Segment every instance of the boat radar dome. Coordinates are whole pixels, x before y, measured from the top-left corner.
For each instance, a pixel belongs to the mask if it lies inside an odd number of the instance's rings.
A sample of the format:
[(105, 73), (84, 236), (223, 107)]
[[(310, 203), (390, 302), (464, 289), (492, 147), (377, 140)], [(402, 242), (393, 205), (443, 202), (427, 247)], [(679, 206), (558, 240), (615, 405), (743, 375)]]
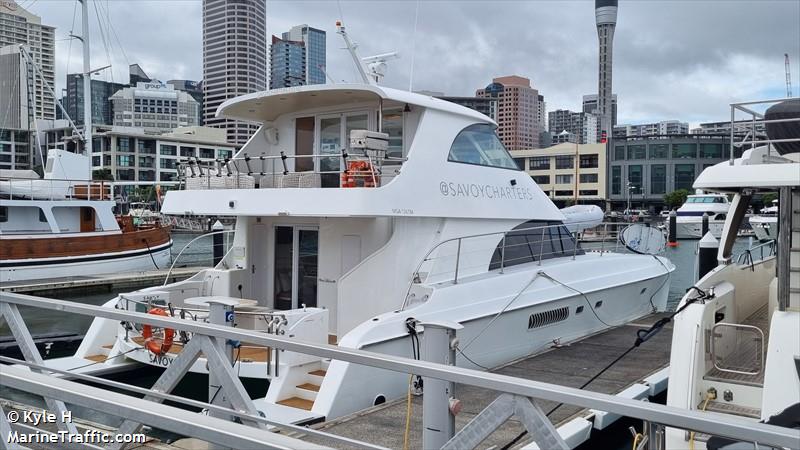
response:
[(616, 24), (617, 17), (618, 0), (595, 0), (595, 7), (596, 23), (597, 25), (610, 24)]
[[(775, 140), (796, 139), (800, 138), (800, 99), (789, 99), (776, 104), (767, 109), (763, 118), (767, 121), (779, 119), (793, 119), (795, 120), (784, 122), (766, 123), (766, 131), (770, 140)], [(776, 151), (781, 155), (800, 152), (800, 142), (796, 141), (794, 142), (777, 142), (772, 144)]]

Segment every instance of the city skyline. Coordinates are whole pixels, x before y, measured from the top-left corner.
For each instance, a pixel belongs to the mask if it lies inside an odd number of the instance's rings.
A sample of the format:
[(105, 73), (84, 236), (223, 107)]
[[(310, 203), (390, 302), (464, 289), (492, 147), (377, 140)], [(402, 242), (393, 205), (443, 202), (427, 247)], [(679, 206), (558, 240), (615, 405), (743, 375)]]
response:
[[(408, 90), (412, 58), (414, 62), (413, 89), (441, 91), (449, 95), (469, 95), (493, 77), (510, 74), (528, 77), (548, 99), (548, 108), (580, 110), (581, 95), (596, 91), (597, 40), (593, 2), (495, 2), (493, 9), (478, 1), (463, 3), (454, 8), (455, 2), (420, 2), (416, 40), (408, 37), (413, 32), (416, 2), (392, 2), (370, 3), (342, 1), (340, 11), (335, 2), (269, 2), (267, 11), (267, 33), (278, 33), (304, 22), (328, 32), (328, 71), (335, 80), (356, 81), (355, 70), (335, 33), (334, 22), (342, 15), (363, 56), (389, 51), (400, 51), (402, 59), (390, 62), (384, 85)], [(730, 102), (761, 97), (785, 97), (783, 53), (790, 54), (794, 86), (800, 85), (800, 28), (792, 18), (800, 14), (797, 2), (778, 2), (770, 4), (737, 2), (737, 8), (719, 8), (719, 2), (622, 2), (615, 41), (614, 66), (614, 90), (620, 97), (619, 122), (634, 123), (678, 118), (692, 124), (726, 119)], [(197, 1), (155, 2), (103, 2), (120, 38), (128, 61), (112, 50), (115, 79), (122, 79), (129, 63), (138, 63), (158, 79), (182, 78), (199, 80), (202, 76), (201, 2)], [(78, 68), (80, 44), (73, 41), (71, 57), (67, 53), (73, 2), (44, 0), (19, 2), (57, 29), (57, 82), (60, 89), (65, 81), (67, 59), (72, 73)], [(107, 60), (93, 17), (93, 66), (102, 66)], [(742, 32), (768, 26), (771, 33)], [(504, 24), (495, 32), (485, 24)], [(108, 72), (100, 77), (111, 80)], [(533, 17), (537, 26), (529, 26)]]

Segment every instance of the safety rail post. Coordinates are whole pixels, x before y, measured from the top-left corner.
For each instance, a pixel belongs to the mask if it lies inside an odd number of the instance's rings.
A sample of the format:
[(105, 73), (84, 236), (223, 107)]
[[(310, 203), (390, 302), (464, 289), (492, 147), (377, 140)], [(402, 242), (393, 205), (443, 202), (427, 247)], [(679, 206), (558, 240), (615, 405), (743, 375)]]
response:
[(504, 232), (503, 234), (501, 252), (501, 258), (500, 273), (503, 274), (504, 272), (505, 253), (506, 245), (506, 241), (507, 233)]
[(455, 266), (455, 270), (453, 283), (456, 284), (458, 283), (458, 275), (460, 258), (462, 238), (458, 238), (457, 243), (457, 250)]
[[(423, 380), (424, 389), (423, 402), (423, 449), (440, 449), (455, 435), (455, 417), (450, 407), (451, 403), (455, 404), (454, 391), (455, 383), (426, 376)], [(456, 322), (440, 321), (421, 323), (424, 329), (423, 336), (423, 348), (422, 353), (424, 361), (454, 366), (456, 362), (456, 331), (464, 327)]]

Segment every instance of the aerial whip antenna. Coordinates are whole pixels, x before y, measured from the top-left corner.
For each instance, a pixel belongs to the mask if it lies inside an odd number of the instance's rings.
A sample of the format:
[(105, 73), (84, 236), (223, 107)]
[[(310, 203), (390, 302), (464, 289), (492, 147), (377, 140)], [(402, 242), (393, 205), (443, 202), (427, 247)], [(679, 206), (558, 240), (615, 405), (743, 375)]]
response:
[(789, 57), (788, 53), (785, 53), (785, 69), (786, 81), (787, 97), (791, 98), (792, 96), (792, 87), (791, 83), (790, 64)]

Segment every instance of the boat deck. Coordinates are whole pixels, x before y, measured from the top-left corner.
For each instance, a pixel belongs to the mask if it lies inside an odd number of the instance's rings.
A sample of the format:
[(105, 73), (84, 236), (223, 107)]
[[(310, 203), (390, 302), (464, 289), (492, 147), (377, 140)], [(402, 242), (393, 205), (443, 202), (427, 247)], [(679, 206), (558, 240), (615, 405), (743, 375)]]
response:
[[(91, 291), (102, 290), (116, 290), (145, 287), (162, 284), (169, 271), (165, 269), (135, 272), (104, 274), (100, 274), (92, 276), (80, 276), (18, 281), (3, 282), (0, 291), (31, 294), (35, 293), (39, 296), (47, 296), (54, 292), (60, 294), (67, 290)], [(201, 267), (182, 267), (172, 269), (169, 282), (181, 281), (190, 277), (204, 268)]]
[[(638, 329), (646, 328), (664, 316), (664, 313), (650, 315), (628, 324), (601, 332), (564, 346), (553, 348), (498, 368), (494, 372), (527, 379), (573, 387), (580, 387), (633, 344)], [(323, 431), (392, 448), (402, 448), (406, 413), (406, 399), (403, 398), (315, 426)], [(636, 349), (591, 383), (585, 389), (602, 393), (615, 394), (661, 369), (669, 364), (672, 329), (669, 323), (662, 331)], [(455, 397), (462, 401), (463, 409), (456, 419), (456, 429), (460, 429), (497, 397), (499, 393), (469, 386), (456, 385)], [(523, 426), (512, 418), (499, 428), (481, 444), (480, 449), (495, 446), (502, 447), (524, 430)], [(413, 396), (409, 443), (410, 448), (422, 448), (422, 397)], [(565, 404), (553, 412), (550, 418), (554, 424), (559, 425), (579, 415), (587, 415), (589, 411)], [(305, 440), (341, 449), (341, 443), (305, 436)], [(555, 402), (539, 401), (541, 408), (547, 412), (556, 406)], [(529, 437), (520, 441), (517, 446), (530, 442)]]

